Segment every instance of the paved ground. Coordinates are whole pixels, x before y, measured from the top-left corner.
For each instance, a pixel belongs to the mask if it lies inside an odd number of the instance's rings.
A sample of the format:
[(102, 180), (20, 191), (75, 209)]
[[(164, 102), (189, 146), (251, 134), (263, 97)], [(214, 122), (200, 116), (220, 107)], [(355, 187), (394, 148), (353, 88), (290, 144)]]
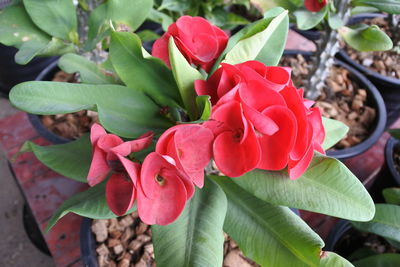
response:
[[(31, 243), (26, 234), (23, 226), (22, 217), (22, 212), (24, 200), (18, 187), (10, 172), (4, 155), (4, 151), (0, 148), (0, 231), (1, 235), (0, 242), (0, 266), (19, 267), (23, 267), (28, 265), (32, 267), (47, 267), (54, 266), (52, 258), (44, 254), (40, 251)], [(8, 100), (0, 97), (0, 119), (14, 113), (15, 109), (10, 105)]]

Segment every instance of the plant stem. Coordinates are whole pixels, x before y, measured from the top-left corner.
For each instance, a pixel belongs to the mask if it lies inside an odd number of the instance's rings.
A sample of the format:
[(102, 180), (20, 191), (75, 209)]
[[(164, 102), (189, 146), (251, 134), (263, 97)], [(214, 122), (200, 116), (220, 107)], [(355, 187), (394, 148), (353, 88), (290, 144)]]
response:
[[(334, 62), (334, 55), (338, 52), (339, 48), (339, 36), (337, 31), (331, 29), (327, 21), (326, 20), (323, 26), (325, 31), (321, 35), (321, 39), (316, 42), (317, 50), (315, 54), (312, 58), (312, 66), (309, 74), (307, 78), (306, 90), (306, 94), (307, 98), (313, 99), (317, 99), (321, 94), (322, 89), (325, 87), (325, 81), (329, 74), (330, 69)], [(344, 23), (346, 23), (350, 15), (349, 0), (339, 0), (335, 2), (336, 6), (337, 13)], [(333, 96), (333, 92), (329, 88), (327, 91), (328, 97)]]

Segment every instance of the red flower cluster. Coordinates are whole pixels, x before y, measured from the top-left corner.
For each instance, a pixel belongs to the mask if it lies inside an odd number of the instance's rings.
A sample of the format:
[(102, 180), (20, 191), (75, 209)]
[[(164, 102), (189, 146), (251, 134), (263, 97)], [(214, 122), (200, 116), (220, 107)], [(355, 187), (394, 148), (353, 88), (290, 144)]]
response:
[(202, 188), (204, 181), (204, 176), (203, 172), (205, 167), (211, 159), (213, 135), (210, 130), (200, 125), (179, 125), (171, 128), (161, 136), (155, 152), (150, 153), (141, 164), (132, 161), (126, 157), (132, 153), (142, 150), (150, 145), (153, 137), (152, 133), (146, 134), (136, 140), (125, 142), (116, 135), (106, 133), (100, 125), (94, 124), (91, 130), (91, 140), (93, 147), (93, 156), (88, 178), (89, 185), (93, 186), (101, 182), (110, 174), (106, 187), (106, 200), (111, 210), (118, 216), (125, 214), (132, 206), (136, 198), (139, 217), (146, 223), (164, 225), (173, 222), (182, 212), (188, 199), (192, 198), (194, 191), (194, 184)]
[(201, 66), (204, 70), (209, 71), (213, 65), (215, 61), (220, 55), (225, 48), (228, 40), (227, 34), (217, 27), (211, 24), (205, 19), (200, 17), (182, 16), (174, 23), (170, 25), (167, 32), (153, 44), (152, 55), (161, 59), (170, 67), (168, 48), (168, 42), (170, 37), (173, 37), (176, 45), (180, 51), (190, 64)]
[(304, 2), (305, 8), (312, 12), (317, 12), (319, 11), (328, 4), (328, 0), (305, 0)]
[(303, 91), (295, 88), (292, 83), (289, 69), (280, 67), (268, 67), (258, 61), (250, 61), (235, 65), (223, 64), (207, 81), (199, 80), (194, 83), (198, 95), (210, 95), (213, 106), (213, 112), (210, 120), (203, 125), (213, 131), (215, 138), (213, 145), (213, 154), (217, 167), (225, 174), (231, 177), (238, 177), (256, 168), (267, 170), (281, 170), (287, 166), (291, 179), (297, 179), (302, 175), (309, 165), (312, 159), (314, 150), (324, 153), (322, 146), (325, 136), (320, 112), (318, 108), (312, 108), (313, 102), (303, 98)]

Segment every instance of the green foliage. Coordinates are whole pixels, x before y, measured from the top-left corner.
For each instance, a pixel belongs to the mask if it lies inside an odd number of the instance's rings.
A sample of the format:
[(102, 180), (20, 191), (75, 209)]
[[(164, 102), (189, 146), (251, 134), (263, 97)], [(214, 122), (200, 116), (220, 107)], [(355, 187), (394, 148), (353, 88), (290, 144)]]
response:
[(337, 120), (330, 119), (328, 118), (322, 117), (322, 120), (323, 124), (326, 134), (325, 139), (323, 144), (323, 148), (326, 150), (332, 147), (333, 146), (343, 138), (345, 137), (349, 129), (349, 127), (343, 123)]
[(371, 221), (365, 222), (352, 222), (352, 225), (357, 229), (361, 231), (368, 232), (393, 240), (400, 243), (400, 206), (389, 204), (376, 204), (376, 211), (375, 215)]
[(353, 262), (354, 266), (357, 267), (396, 267), (400, 266), (400, 254), (390, 253), (386, 253), (388, 254), (381, 254), (372, 256)]
[(388, 131), (391, 135), (393, 137), (397, 139), (400, 139), (400, 129), (388, 129)]
[(297, 27), (302, 30), (308, 30), (313, 28), (319, 24), (324, 18), (328, 12), (328, 5), (327, 5), (318, 12), (311, 12), (305, 9), (300, 9), (294, 12), (294, 14), (296, 18), (297, 23)]
[(64, 55), (59, 59), (58, 66), (64, 71), (68, 73), (73, 73), (77, 72), (80, 74), (80, 78), (82, 83), (95, 84), (113, 84), (118, 83), (117, 78), (108, 73), (103, 69), (95, 63), (89, 60), (82, 56), (70, 53)]
[(134, 31), (144, 22), (148, 15), (153, 5), (153, 0), (114, 0), (106, 2), (107, 6), (107, 15), (106, 19), (110, 19), (117, 24), (123, 24), (129, 26), (130, 30)]
[(360, 24), (351, 28), (349, 27), (342, 27), (339, 29), (339, 33), (349, 46), (359, 51), (365, 52), (372, 51), (383, 51), (392, 49), (393, 45), (391, 40), (379, 27), (375, 25), (369, 26), (364, 24)]
[(157, 23), (161, 24), (164, 31), (167, 31), (169, 26), (169, 25), (173, 23), (173, 19), (167, 15), (161, 12), (154, 9), (152, 9), (149, 14), (148, 20), (149, 19)]
[(168, 266), (202, 266), (217, 267), (222, 266), (223, 256), (223, 246), (224, 242), (223, 227), (227, 206), (227, 201), (224, 193), (218, 185), (211, 180), (206, 179), (204, 187), (196, 191), (194, 196), (186, 205), (185, 209), (176, 221), (166, 226), (152, 225), (152, 235), (156, 262), (159, 267)]
[(208, 120), (211, 115), (212, 109), (211, 101), (210, 100), (210, 96), (206, 95), (202, 96), (197, 96), (196, 99), (196, 104), (198, 108), (200, 115), (200, 116), (199, 120), (204, 121)]
[(143, 30), (137, 33), (137, 34), (143, 42), (148, 42), (157, 40), (161, 36), (150, 30)]
[(387, 188), (385, 189), (384, 189), (382, 193), (383, 193), (384, 198), (387, 203), (396, 205), (400, 205), (400, 188)]
[(89, 135), (83, 135), (80, 139), (65, 144), (45, 146), (40, 146), (28, 141), (22, 147), (20, 152), (33, 152), (37, 158), (40, 161), (49, 168), (62, 175), (77, 181), (85, 183), (87, 182), (87, 176), (92, 158), (92, 147), (90, 142)]
[(118, 75), (127, 86), (132, 88), (136, 88), (150, 96), (161, 106), (167, 106), (176, 107), (181, 103), (179, 95), (179, 91), (174, 80), (171, 70), (160, 60), (154, 57), (146, 58), (143, 57), (140, 38), (134, 34), (126, 32), (113, 32), (111, 36), (110, 53), (111, 62)]
[(78, 43), (77, 32), (77, 18), (75, 8), (71, 0), (23, 0), (24, 5), (28, 13), (35, 24), (41, 29), (45, 32), (52, 36), (65, 40), (69, 40), (74, 43)]
[(337, 254), (333, 252), (325, 252), (325, 255), (321, 259), (319, 267), (354, 267), (351, 263), (342, 257)]
[(355, 0), (351, 1), (354, 6), (361, 6), (372, 7), (384, 12), (392, 14), (400, 14), (400, 1), (396, 0)]
[(228, 209), (224, 225), (224, 229), (237, 243), (244, 254), (258, 263), (263, 266), (285, 267), (288, 266), (318, 266), (320, 249), (324, 246), (322, 239), (298, 216), (289, 209), (285, 207), (276, 206), (263, 201), (253, 196), (234, 183), (231, 178), (225, 177), (213, 176), (212, 178), (221, 186), (228, 198)]
[(375, 210), (373, 202), (370, 196), (360, 181), (347, 168), (343, 163), (336, 159), (316, 154), (312, 162), (303, 176), (296, 180), (290, 180), (288, 175), (287, 170), (279, 171), (274, 171), (255, 170), (245, 174), (238, 178), (233, 179), (234, 182), (255, 196), (271, 204), (291, 207), (356, 221), (368, 221), (373, 218)]
[(173, 75), (179, 90), (181, 98), (190, 118), (194, 120), (198, 118), (198, 115), (196, 103), (196, 93), (194, 87), (194, 80), (203, 80), (203, 77), (201, 73), (190, 65), (186, 59), (180, 52), (176, 46), (172, 36), (169, 40), (169, 56)]
[(171, 126), (171, 123), (160, 115), (160, 107), (155, 104), (152, 100), (137, 88), (130, 88), (118, 85), (97, 85), (51, 82), (37, 82), (35, 81), (22, 83), (14, 87), (10, 93), (10, 99), (14, 106), (27, 112), (41, 115), (70, 113), (86, 109), (95, 110), (99, 112), (99, 121), (109, 131), (123, 137), (137, 137), (150, 130), (160, 132)]

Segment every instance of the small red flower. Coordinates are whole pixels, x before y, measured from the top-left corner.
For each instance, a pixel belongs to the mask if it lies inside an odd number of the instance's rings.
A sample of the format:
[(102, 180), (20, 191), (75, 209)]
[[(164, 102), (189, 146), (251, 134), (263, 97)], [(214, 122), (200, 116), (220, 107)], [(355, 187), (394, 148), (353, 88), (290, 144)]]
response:
[(91, 129), (91, 141), (93, 148), (93, 154), (92, 161), (88, 175), (88, 182), (91, 187), (103, 181), (111, 172), (111, 176), (107, 182), (106, 189), (106, 196), (107, 202), (112, 212), (119, 216), (125, 214), (132, 206), (136, 197), (136, 186), (139, 175), (140, 165), (125, 158), (133, 152), (137, 152), (145, 148), (151, 144), (153, 134), (150, 132), (132, 141), (125, 142), (119, 137), (112, 134), (107, 134), (105, 130), (98, 124), (94, 124)]
[(182, 16), (174, 23), (170, 25), (167, 32), (162, 35), (153, 45), (152, 55), (161, 59), (170, 67), (168, 48), (168, 42), (171, 36), (173, 37), (176, 45), (182, 54), (183, 54), (190, 64), (194, 64), (200, 66), (207, 71), (209, 71), (213, 65), (215, 61), (220, 55), (225, 48), (229, 37), (219, 28), (211, 24), (203, 18), (199, 17)]
[(173, 159), (168, 156), (163, 156), (155, 152), (151, 152), (145, 159), (143, 163), (137, 189), (137, 203), (138, 213), (142, 221), (147, 224), (151, 224), (166, 225), (176, 220), (182, 212), (185, 206), (187, 200), (191, 198), (194, 192), (194, 186), (185, 173), (179, 170), (176, 166)]
[(165, 131), (159, 139), (156, 146), (156, 152), (162, 155), (166, 155), (172, 157), (175, 161), (177, 168), (186, 173), (195, 185), (202, 188), (204, 183), (204, 169), (211, 159), (212, 155), (212, 144), (214, 136), (211, 130), (200, 125), (192, 124), (184, 124), (180, 125), (177, 125)]
[(319, 11), (328, 4), (328, 0), (304, 0), (304, 4), (306, 8), (307, 9), (312, 12), (317, 12)]

